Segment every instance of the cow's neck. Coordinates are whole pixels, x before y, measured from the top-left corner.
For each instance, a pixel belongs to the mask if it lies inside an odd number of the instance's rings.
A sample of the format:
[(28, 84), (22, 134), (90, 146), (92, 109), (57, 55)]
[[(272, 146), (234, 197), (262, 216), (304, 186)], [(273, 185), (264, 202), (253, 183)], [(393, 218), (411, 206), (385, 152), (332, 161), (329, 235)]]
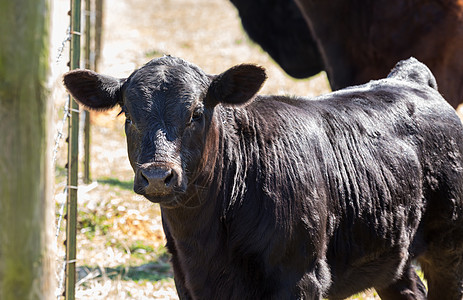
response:
[(228, 214), (233, 207), (239, 206), (247, 187), (246, 186), (250, 171), (255, 170), (258, 163), (255, 159), (255, 155), (258, 151), (255, 141), (255, 129), (253, 126), (253, 119), (245, 108), (237, 108), (233, 109), (229, 108), (218, 107), (217, 118), (219, 129), (217, 148), (218, 156), (216, 160), (212, 184), (212, 186), (215, 190), (215, 194), (211, 194), (217, 201), (217, 206), (220, 207), (220, 217), (222, 221), (230, 221), (230, 215)]
[[(178, 207), (173, 209), (165, 208), (161, 208), (163, 221), (164, 230), (167, 236), (169, 250), (173, 256), (174, 268), (177, 276), (184, 277), (185, 285), (188, 287), (189, 293), (199, 299), (213, 299), (212, 295), (196, 294), (199, 293), (204, 293), (203, 288), (211, 279), (209, 278), (210, 274), (216, 274), (218, 271), (210, 269), (204, 272), (205, 266), (211, 266), (210, 261), (223, 261), (217, 265), (227, 265), (224, 261), (224, 253), (220, 247), (225, 244), (221, 240), (223, 236), (221, 233), (219, 221), (214, 216), (214, 207), (211, 201), (192, 208)], [(198, 199), (192, 199), (190, 203), (198, 203)]]
[[(246, 188), (244, 183), (248, 175), (246, 170), (242, 168), (247, 162), (242, 161), (243, 155), (249, 159), (245, 153), (251, 153), (247, 147), (252, 147), (251, 143), (245, 140), (242, 135), (244, 128), (250, 129), (250, 120), (245, 110), (224, 108), (219, 106), (216, 110), (216, 115), (208, 133), (211, 138), (206, 145), (211, 151), (206, 155), (209, 161), (201, 163), (201, 168), (206, 171), (199, 175), (197, 181), (189, 186), (188, 190), (181, 201), (183, 205), (173, 209), (162, 209), (173, 237), (177, 239), (193, 239), (204, 238), (206, 232), (216, 237), (226, 235), (223, 231), (228, 212), (234, 206), (239, 205), (240, 197)], [(252, 132), (246, 132), (248, 139), (252, 139)]]
[[(217, 269), (230, 264), (230, 254), (224, 246), (229, 244), (228, 235), (229, 226), (233, 219), (234, 208), (240, 205), (245, 187), (243, 183), (248, 173), (243, 169), (244, 163), (241, 154), (247, 151), (243, 137), (233, 136), (235, 134), (241, 135), (241, 130), (246, 122), (246, 112), (229, 109), (224, 109), (217, 114), (208, 134), (215, 137), (208, 142), (208, 146), (212, 147), (217, 155), (207, 154), (208, 159), (214, 160), (200, 164), (204, 167), (213, 165), (213, 168), (206, 167), (212, 174), (205, 172), (196, 183), (196, 185), (190, 185), (184, 199), (185, 205), (172, 209), (162, 208), (163, 222), (168, 231), (175, 248), (174, 256), (182, 263), (180, 267), (191, 290), (203, 290), (205, 283), (216, 279), (207, 277), (213, 274), (229, 274), (226, 276), (234, 276), (230, 270), (221, 270)], [(217, 295), (199, 295), (198, 298), (211, 299), (216, 298)], [(204, 272), (204, 265), (213, 268)], [(195, 259), (181, 259), (186, 257)], [(214, 260), (215, 264), (209, 262)]]

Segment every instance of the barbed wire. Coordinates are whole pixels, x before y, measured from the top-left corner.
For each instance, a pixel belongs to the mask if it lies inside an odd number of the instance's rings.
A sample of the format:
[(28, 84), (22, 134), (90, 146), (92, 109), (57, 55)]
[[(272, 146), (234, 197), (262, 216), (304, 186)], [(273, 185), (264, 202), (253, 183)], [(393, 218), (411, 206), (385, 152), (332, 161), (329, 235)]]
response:
[(58, 282), (58, 286), (55, 294), (57, 299), (58, 300), (63, 296), (64, 289), (65, 273), (66, 264), (67, 264), (66, 258), (65, 256), (63, 263), (62, 261), (62, 266), (60, 271), (57, 271)]
[[(56, 126), (56, 135), (54, 141), (52, 160), (53, 167), (55, 167), (57, 161), (61, 143), (64, 136), (65, 124), (67, 120), (71, 117), (71, 113), (75, 112), (80, 113), (79, 109), (73, 109), (70, 104), (71, 104), (71, 99), (69, 94), (66, 102), (64, 106), (63, 116)], [(64, 184), (64, 188), (61, 193), (55, 195), (55, 201), (59, 206), (59, 211), (56, 212), (57, 216), (56, 231), (55, 237), (56, 241), (56, 245), (58, 245), (63, 219), (66, 219), (65, 214), (67, 200), (69, 189), (77, 189), (77, 187), (69, 185), (67, 179)], [(64, 255), (59, 254), (57, 258), (59, 266), (57, 267), (56, 274), (58, 285), (56, 291), (57, 300), (61, 299), (65, 288), (66, 274), (66, 268), (69, 263), (75, 263), (75, 259), (70, 261), (65, 250)], [(71, 41), (73, 35), (81, 35), (81, 33), (73, 31), (70, 25), (66, 29), (66, 33), (64, 38), (58, 48), (57, 51), (55, 63), (56, 65), (61, 64), (63, 54), (67, 46), (67, 43)], [(83, 12), (90, 15), (90, 23), (95, 23), (96, 12), (87, 10)], [(95, 182), (85, 187), (87, 192), (94, 188), (96, 186), (96, 182)], [(94, 53), (90, 53), (90, 59), (92, 59), (92, 55), (96, 55)], [(89, 26), (89, 24), (85, 24), (85, 26)], [(72, 125), (69, 124), (68, 127)]]
[(66, 202), (68, 187), (66, 186), (63, 191), (60, 197), (59, 198), (63, 200), (57, 200), (62, 203), (60, 203), (59, 215), (56, 228), (56, 240), (58, 240), (61, 224), (61, 223), (63, 219), (64, 211), (64, 207)]
[[(62, 261), (61, 266), (57, 268), (56, 274), (58, 285), (56, 290), (56, 294), (57, 300), (61, 299), (64, 289), (65, 274), (66, 262), (66, 252), (61, 259)], [(59, 215), (56, 228), (56, 244), (58, 244), (58, 240), (61, 226), (61, 223), (63, 219), (65, 203), (66, 203), (68, 187), (67, 189), (67, 183), (64, 183), (65, 187), (62, 193), (56, 197), (56, 202), (60, 202)]]
[(66, 35), (64, 40), (62, 42), (60, 46), (57, 51), (58, 51), (56, 61), (56, 63), (59, 63), (61, 59), (62, 55), (63, 52), (67, 42), (71, 40), (71, 35), (72, 37), (71, 31), (71, 27), (69, 26), (66, 31)]
[[(56, 130), (57, 130), (55, 135), (52, 160), (53, 168), (56, 164), (57, 158), (61, 142), (64, 136), (65, 123), (70, 116), (70, 110), (69, 105), (70, 99), (68, 94), (63, 110), (63, 116), (57, 125)], [(64, 183), (65, 186), (63, 191), (55, 196), (55, 202), (59, 204), (59, 208), (57, 220), (55, 237), (56, 241), (56, 245), (58, 245), (58, 241), (61, 230), (61, 224), (64, 217), (65, 206), (68, 192), (67, 183)], [(56, 291), (56, 299), (58, 300), (62, 297), (64, 289), (65, 273), (67, 258), (65, 252), (63, 257), (58, 258), (58, 260), (62, 261), (56, 271), (56, 276), (58, 284)], [(66, 45), (71, 39), (71, 28), (70, 26), (66, 29), (66, 33), (65, 37), (58, 48), (55, 64), (60, 64)]]
[[(65, 106), (63, 112), (64, 114), (60, 122), (57, 127), (57, 133), (55, 138), (55, 142), (53, 150), (53, 165), (57, 164), (56, 163), (57, 158), (57, 154), (59, 150), (61, 140), (64, 135), (63, 130), (64, 130), (64, 126), (67, 119), (70, 115), (69, 105), (69, 101), (67, 101), (66, 100)], [(68, 96), (68, 100), (69, 100), (69, 94)]]

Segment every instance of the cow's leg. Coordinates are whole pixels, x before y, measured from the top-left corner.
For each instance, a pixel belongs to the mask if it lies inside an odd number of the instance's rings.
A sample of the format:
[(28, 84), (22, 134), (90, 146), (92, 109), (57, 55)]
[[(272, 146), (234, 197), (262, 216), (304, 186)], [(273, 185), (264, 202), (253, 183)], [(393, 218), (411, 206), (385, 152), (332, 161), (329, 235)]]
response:
[[(313, 263), (314, 267), (312, 271), (306, 273), (302, 277), (296, 284), (296, 288), (291, 288), (293, 294), (290, 299), (300, 299), (315, 300), (319, 300), (323, 299), (323, 296), (327, 291), (331, 283), (331, 274), (328, 265), (324, 259), (319, 259)], [(276, 299), (289, 299), (280, 297)]]
[(421, 300), (426, 299), (426, 289), (424, 285), (415, 271), (412, 265), (409, 263), (406, 267), (401, 277), (396, 281), (390, 285), (384, 288), (376, 289), (379, 296), (384, 300)]
[[(319, 300), (323, 299), (323, 295), (321, 286), (320, 282), (316, 279), (316, 277), (311, 274), (312, 275), (307, 275), (299, 282), (298, 287), (300, 290), (294, 295), (292, 295), (290, 299), (300, 299), (315, 300)], [(277, 299), (283, 299), (285, 298), (277, 297), (279, 298), (274, 298)]]
[(453, 250), (439, 251), (427, 253), (419, 260), (422, 267), (424, 274), (428, 284), (428, 299), (433, 300), (459, 300), (463, 299), (463, 251), (457, 251)]

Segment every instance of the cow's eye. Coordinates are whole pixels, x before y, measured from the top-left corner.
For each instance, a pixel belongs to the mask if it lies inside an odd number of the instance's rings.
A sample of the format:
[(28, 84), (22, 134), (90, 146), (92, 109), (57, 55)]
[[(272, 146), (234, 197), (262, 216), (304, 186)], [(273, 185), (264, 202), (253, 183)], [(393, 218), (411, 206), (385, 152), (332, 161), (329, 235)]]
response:
[(129, 114), (128, 113), (125, 109), (124, 107), (123, 107), (117, 116), (122, 115), (120, 114), (124, 113), (126, 119), (126, 123), (127, 125), (131, 125), (132, 123), (132, 121)]
[(126, 123), (127, 125), (131, 125), (132, 123), (132, 121), (129, 114), (126, 112), (125, 111)]
[(193, 113), (191, 118), (191, 122), (197, 122), (201, 121), (203, 113), (202, 110), (198, 109), (196, 109)]

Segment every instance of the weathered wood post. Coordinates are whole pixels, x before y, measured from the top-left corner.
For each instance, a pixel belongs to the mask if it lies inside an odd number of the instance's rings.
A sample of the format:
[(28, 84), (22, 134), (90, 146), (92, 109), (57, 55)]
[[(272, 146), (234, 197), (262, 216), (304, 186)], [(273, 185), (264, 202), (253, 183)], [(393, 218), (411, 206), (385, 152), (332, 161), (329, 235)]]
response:
[(52, 251), (54, 222), (54, 207), (50, 177), (52, 173), (52, 161), (49, 149), (49, 121), (51, 117), (51, 103), (48, 99), (46, 84), (49, 68), (49, 0), (17, 0), (13, 1), (0, 1), (0, 225), (0, 300), (25, 299), (54, 299), (55, 288), (54, 251)]

